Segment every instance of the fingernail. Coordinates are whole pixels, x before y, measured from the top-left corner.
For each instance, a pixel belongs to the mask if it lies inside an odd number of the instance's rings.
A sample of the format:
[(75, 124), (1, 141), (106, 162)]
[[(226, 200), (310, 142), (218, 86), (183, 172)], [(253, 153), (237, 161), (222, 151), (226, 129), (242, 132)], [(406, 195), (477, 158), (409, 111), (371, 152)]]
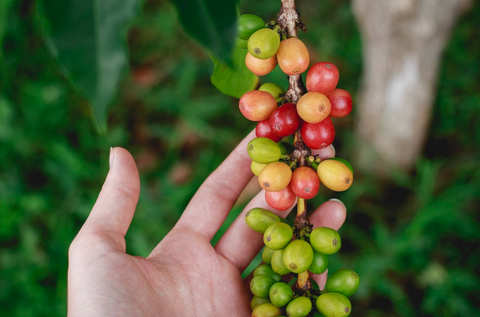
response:
[(334, 198), (330, 199), (330, 201), (335, 201), (341, 203), (344, 207), (346, 211), (347, 209), (344, 203), (338, 199)]
[(114, 153), (113, 147), (110, 148), (109, 163), (109, 168), (111, 169), (113, 165)]
[(330, 146), (332, 149), (335, 157), (336, 154), (336, 151), (332, 143)]

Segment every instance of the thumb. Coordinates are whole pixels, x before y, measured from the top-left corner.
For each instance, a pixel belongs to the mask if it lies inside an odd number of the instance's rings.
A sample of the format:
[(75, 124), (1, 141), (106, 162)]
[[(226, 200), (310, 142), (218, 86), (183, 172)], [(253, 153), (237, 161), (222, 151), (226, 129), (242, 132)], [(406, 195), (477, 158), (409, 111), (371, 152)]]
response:
[(140, 191), (140, 184), (138, 171), (134, 159), (128, 151), (119, 147), (111, 148), (110, 155), (110, 169), (104, 184), (97, 200), (88, 218), (81, 231), (93, 232), (95, 234), (103, 237), (107, 236), (113, 239), (113, 241), (120, 249), (124, 249), (124, 237), (129, 227), (133, 217), (138, 200)]

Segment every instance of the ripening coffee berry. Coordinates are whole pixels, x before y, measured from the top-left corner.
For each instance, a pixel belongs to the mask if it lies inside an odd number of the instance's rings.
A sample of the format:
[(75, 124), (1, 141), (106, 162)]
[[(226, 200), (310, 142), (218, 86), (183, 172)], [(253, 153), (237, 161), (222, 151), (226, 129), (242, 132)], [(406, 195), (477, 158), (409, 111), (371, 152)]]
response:
[(341, 247), (341, 240), (340, 236), (336, 230), (326, 227), (318, 227), (313, 230), (310, 235), (310, 243), (314, 250), (321, 253), (329, 255), (337, 252)]
[(253, 173), (257, 176), (259, 176), (260, 173), (267, 164), (263, 164), (252, 161), (251, 164), (251, 169)]
[(269, 299), (259, 298), (261, 297), (254, 296), (251, 301), (250, 306), (253, 311), (257, 306), (258, 306), (265, 303), (271, 303)]
[(262, 261), (267, 264), (271, 265), (272, 258), (275, 251), (265, 246), (262, 252)]
[(261, 17), (251, 14), (242, 14), (238, 19), (238, 28), (237, 37), (243, 40), (247, 41), (252, 34), (259, 30), (264, 28), (265, 27), (265, 23)]
[(280, 282), (281, 280), (281, 276), (273, 271), (270, 265), (268, 265), (264, 264), (257, 267), (254, 271), (254, 278), (255, 276), (266, 275), (272, 277), (276, 282)]
[(239, 104), (239, 108), (241, 112), (248, 120), (255, 121), (259, 121), (263, 120), (268, 119), (273, 112), (277, 107), (277, 103), (271, 94), (263, 91), (254, 90), (246, 93), (240, 98)]
[(280, 308), (270, 303), (265, 303), (256, 307), (253, 311), (251, 317), (276, 317), (281, 315), (282, 311)]
[(287, 187), (292, 177), (292, 172), (290, 168), (287, 164), (280, 162), (274, 162), (267, 165), (261, 172), (258, 178), (259, 183), (262, 188), (268, 191), (280, 191)]
[(266, 246), (273, 250), (280, 250), (286, 247), (290, 242), (293, 236), (293, 231), (291, 227), (287, 224), (279, 222), (271, 225), (268, 227), (264, 234), (264, 242)]
[(294, 240), (287, 245), (284, 252), (283, 256), (283, 260), (286, 267), (292, 272), (297, 273), (301, 273), (305, 271), (309, 268), (312, 263), (313, 259), (313, 250), (309, 243), (303, 240)]
[(274, 56), (277, 52), (279, 48), (280, 44), (280, 39), (279, 34), (275, 31), (268, 28), (264, 28), (259, 30), (252, 34), (248, 40), (248, 50), (252, 56), (261, 59), (268, 59)]
[(343, 163), (339, 161), (335, 160), (323, 160), (319, 165), (317, 171), (318, 176), (321, 182), (328, 188), (334, 191), (338, 192), (347, 190), (353, 183), (353, 174), (351, 170)]
[(269, 92), (274, 97), (277, 102), (278, 103), (283, 101), (285, 93), (286, 93), (285, 89), (279, 85), (274, 83), (266, 83), (261, 86), (260, 86), (258, 90), (263, 91)]
[(308, 68), (310, 59), (309, 58), (309, 54), (307, 48), (303, 42), (295, 37), (293, 37), (288, 39), (281, 41), (280, 46), (277, 53), (277, 61), (280, 67), (285, 74), (290, 75), (298, 75), (304, 72)]
[(247, 147), (247, 151), (249, 155), (252, 160), (258, 163), (269, 164), (267, 163), (275, 162), (279, 160), (281, 156), (281, 151), (279, 145), (273, 141), (267, 138), (263, 137), (257, 137), (249, 142)]
[(329, 292), (320, 295), (316, 301), (316, 306), (319, 312), (323, 314), (326, 317), (347, 317), (351, 312), (351, 304), (348, 298), (342, 294), (333, 292)]
[(341, 293), (347, 297), (352, 295), (358, 289), (360, 281), (359, 277), (357, 273), (351, 270), (345, 269), (338, 270), (328, 278), (325, 288), (330, 292), (336, 292)]
[(280, 211), (284, 211), (292, 207), (295, 202), (297, 196), (294, 193), (291, 188), (291, 185), (288, 185), (287, 187), (280, 191), (275, 192), (271, 191), (265, 191), (265, 199), (268, 205), (273, 208)]
[(276, 283), (276, 282), (272, 277), (265, 275), (262, 275), (254, 277), (253, 278), (250, 283), (250, 288), (253, 294), (261, 298), (269, 298), (269, 291), (272, 285)]
[(267, 229), (271, 225), (280, 222), (284, 221), (284, 219), (269, 211), (265, 209), (257, 207), (250, 210), (245, 214), (245, 220), (247, 224), (251, 229), (255, 231), (263, 234)]
[(331, 104), (331, 110), (330, 117), (338, 118), (347, 116), (352, 110), (352, 104), (353, 106), (351, 95), (346, 91), (342, 89), (336, 89), (326, 95), (329, 100)]
[(262, 59), (256, 58), (253, 56), (248, 52), (246, 56), (245, 61), (246, 66), (250, 71), (259, 76), (263, 76), (268, 74), (269, 73), (276, 67), (277, 63), (276, 57), (274, 56), (271, 57), (267, 59)]
[(319, 190), (320, 182), (317, 173), (312, 168), (308, 167), (298, 167), (293, 173), (291, 179), (291, 188), (295, 195), (301, 198), (306, 199), (311, 199), (316, 196)]
[(322, 149), (327, 147), (332, 144), (335, 138), (335, 129), (331, 120), (328, 116), (327, 118), (318, 123), (312, 124), (313, 123), (304, 122), (301, 127), (301, 132), (302, 138), (305, 144), (312, 149)]
[(278, 307), (282, 307), (286, 305), (290, 302), (293, 297), (293, 292), (291, 288), (287, 283), (281, 282), (276, 282), (271, 288), (269, 292), (269, 297), (272, 304)]
[(265, 137), (270, 139), (274, 141), (274, 142), (278, 142), (282, 140), (284, 138), (283, 137), (276, 135), (271, 128), (269, 119), (265, 119), (265, 120), (260, 121), (257, 123), (256, 130), (256, 136), (259, 137)]
[(289, 317), (304, 317), (308, 315), (312, 309), (312, 304), (311, 300), (307, 297), (298, 297), (294, 299), (288, 304), (288, 305), (286, 310)]
[(318, 252), (314, 250), (314, 254), (312, 263), (310, 267), (309, 266), (309, 271), (310, 271), (315, 274), (321, 274), (325, 272), (328, 266), (328, 256), (325, 254)]
[(331, 104), (328, 98), (323, 94), (315, 92), (309, 92), (300, 98), (297, 104), (297, 108), (298, 114), (303, 120), (309, 123), (316, 123), (320, 122), (330, 115), (331, 109)]
[(318, 92), (324, 94), (328, 94), (334, 90), (339, 80), (339, 73), (337, 68), (334, 64), (326, 62), (318, 62), (311, 67), (308, 72), (306, 78), (306, 87), (309, 92)]
[(271, 130), (277, 135), (284, 137), (288, 136), (294, 133), (298, 128), (300, 124), (300, 118), (298, 114), (296, 109), (296, 105), (292, 103), (287, 103), (279, 107), (274, 110), (269, 119)]
[(289, 273), (290, 273), (290, 271), (287, 266), (286, 267), (283, 261), (283, 259), (284, 249), (280, 250), (276, 250), (273, 255), (271, 261), (272, 270), (277, 273), (281, 275), (285, 275)]

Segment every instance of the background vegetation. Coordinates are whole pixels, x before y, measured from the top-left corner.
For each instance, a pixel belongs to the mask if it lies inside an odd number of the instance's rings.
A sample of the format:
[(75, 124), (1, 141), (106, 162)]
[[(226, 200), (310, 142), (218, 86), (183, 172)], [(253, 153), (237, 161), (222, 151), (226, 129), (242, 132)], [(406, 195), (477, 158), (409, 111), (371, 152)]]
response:
[[(0, 114), (0, 305), (5, 316), (64, 316), (66, 312), (66, 279), (68, 246), (91, 210), (108, 170), (108, 155), (110, 146), (122, 146), (130, 150), (136, 159), (141, 176), (142, 192), (135, 217), (126, 238), (129, 254), (146, 256), (176, 222), (190, 198), (202, 182), (254, 125), (243, 118), (237, 110), (237, 101), (218, 92), (209, 81), (213, 67), (209, 56), (185, 35), (179, 24), (175, 7), (163, 0), (144, 0), (128, 35), (131, 71), (124, 78), (108, 116), (109, 131), (104, 135), (97, 134), (92, 123), (90, 107), (62, 75), (47, 49), (34, 0), (1, 1), (0, 8)], [(331, 271), (344, 266), (356, 270), (362, 279), (360, 289), (353, 297), (353, 316), (475, 316), (479, 309), (480, 259), (480, 170), (478, 166), (480, 138), (480, 89), (480, 42), (477, 37), (480, 6), (478, 0), (455, 30), (443, 60), (433, 118), (424, 152), (413, 172), (409, 173), (392, 170), (390, 180), (380, 180), (356, 170), (356, 183), (347, 193), (337, 194), (324, 190), (312, 203), (312, 208), (330, 197), (340, 198), (348, 208), (348, 219), (340, 232), (344, 240), (342, 252), (332, 258)], [(361, 40), (347, 0), (301, 1), (298, 7), (309, 30), (307, 35), (300, 35), (310, 49), (313, 61), (327, 60), (337, 64), (341, 74), (339, 86), (348, 90), (355, 96), (361, 71)], [(355, 163), (355, 136), (351, 134), (355, 115), (335, 121), (338, 134), (335, 144), (340, 156)], [(246, 0), (241, 2), (241, 13), (255, 13), (268, 21), (274, 19), (279, 9), (279, 1), (258, 1)], [(247, 193), (230, 213), (229, 222), (238, 214), (252, 193)], [(278, 70), (261, 81), (273, 81), (286, 86), (284, 77)]]

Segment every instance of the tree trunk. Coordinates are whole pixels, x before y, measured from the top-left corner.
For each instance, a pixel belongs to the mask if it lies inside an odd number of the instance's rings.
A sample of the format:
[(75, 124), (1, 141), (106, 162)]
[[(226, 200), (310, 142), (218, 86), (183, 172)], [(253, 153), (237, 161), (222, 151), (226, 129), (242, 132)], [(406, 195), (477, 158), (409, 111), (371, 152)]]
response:
[(359, 162), (364, 169), (384, 173), (390, 165), (408, 170), (413, 166), (423, 145), (431, 116), (431, 110), (434, 100), (438, 69), (442, 51), (459, 16), (470, 7), (472, 0), (352, 0), (355, 14), (359, 24), (363, 39), (364, 70), (362, 87), (356, 104), (358, 119), (357, 134), (363, 142), (359, 150)]

